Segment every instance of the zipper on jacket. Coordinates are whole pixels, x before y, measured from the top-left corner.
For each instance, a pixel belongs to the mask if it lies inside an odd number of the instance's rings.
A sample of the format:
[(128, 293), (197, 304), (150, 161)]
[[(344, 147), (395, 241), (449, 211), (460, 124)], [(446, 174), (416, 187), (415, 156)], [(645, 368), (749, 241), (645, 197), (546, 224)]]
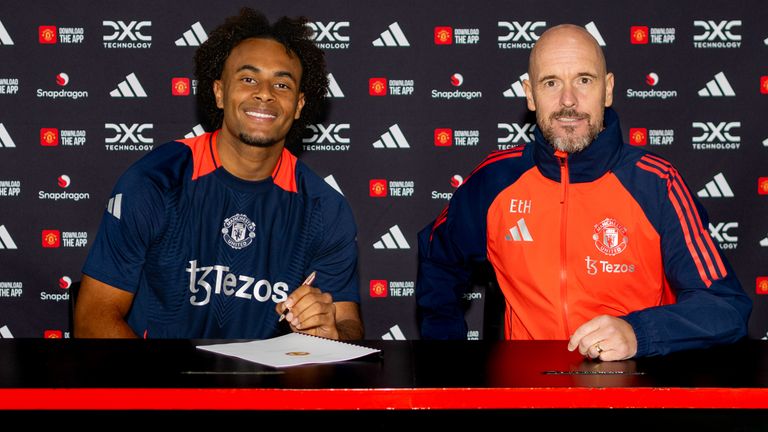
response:
[(560, 292), (562, 308), (562, 318), (565, 335), (565, 339), (569, 339), (571, 334), (568, 323), (568, 308), (567, 285), (567, 255), (566, 251), (567, 243), (567, 205), (568, 207), (567, 197), (569, 182), (568, 159), (567, 161), (568, 154), (559, 150), (554, 152), (559, 161), (560, 167), (561, 191), (560, 197), (561, 213), (560, 238)]

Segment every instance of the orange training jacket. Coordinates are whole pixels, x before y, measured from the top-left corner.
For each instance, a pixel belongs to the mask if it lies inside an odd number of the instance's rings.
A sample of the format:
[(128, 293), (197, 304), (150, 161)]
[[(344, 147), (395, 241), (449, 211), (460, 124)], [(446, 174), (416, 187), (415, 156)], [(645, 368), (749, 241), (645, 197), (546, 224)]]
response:
[(638, 339), (638, 357), (733, 341), (745, 335), (751, 302), (706, 230), (706, 214), (673, 166), (662, 158), (622, 142), (617, 114), (606, 108), (605, 129), (584, 151), (570, 155), (554, 151), (537, 129), (533, 143), (492, 154), (474, 170), (439, 217), (419, 234), (419, 272), (416, 293), (422, 338), (465, 338), (467, 331), (460, 299), (468, 288), (472, 265), (488, 261), (493, 266), (498, 283), (506, 299), (505, 332), (507, 339), (568, 339), (579, 326), (602, 313), (624, 318), (632, 325)]

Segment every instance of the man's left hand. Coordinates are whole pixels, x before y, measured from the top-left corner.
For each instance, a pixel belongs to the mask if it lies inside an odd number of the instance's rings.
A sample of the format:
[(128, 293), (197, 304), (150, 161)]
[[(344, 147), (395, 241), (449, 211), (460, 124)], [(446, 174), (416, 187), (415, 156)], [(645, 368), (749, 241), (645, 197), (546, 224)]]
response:
[(607, 315), (600, 315), (581, 325), (571, 336), (567, 350), (572, 351), (577, 348), (581, 354), (590, 358), (598, 358), (604, 361), (612, 361), (623, 360), (633, 357), (637, 351), (637, 341), (635, 333), (630, 324), (623, 319)]

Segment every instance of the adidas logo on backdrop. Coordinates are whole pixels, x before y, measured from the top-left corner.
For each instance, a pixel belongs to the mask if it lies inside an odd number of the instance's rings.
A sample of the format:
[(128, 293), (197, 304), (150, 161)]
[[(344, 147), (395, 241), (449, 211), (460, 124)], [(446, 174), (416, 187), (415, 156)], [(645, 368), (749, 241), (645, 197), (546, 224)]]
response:
[(398, 225), (394, 225), (383, 235), (382, 235), (380, 240), (373, 244), (374, 249), (410, 249), (410, 246), (401, 231)]
[(724, 72), (720, 72), (715, 75), (713, 79), (708, 82), (705, 87), (699, 90), (698, 95), (701, 97), (721, 97), (725, 96), (730, 97), (735, 96), (735, 92), (725, 76)]
[(117, 88), (110, 92), (110, 97), (147, 97), (147, 94), (138, 80), (134, 72), (126, 76), (126, 79), (119, 83)]

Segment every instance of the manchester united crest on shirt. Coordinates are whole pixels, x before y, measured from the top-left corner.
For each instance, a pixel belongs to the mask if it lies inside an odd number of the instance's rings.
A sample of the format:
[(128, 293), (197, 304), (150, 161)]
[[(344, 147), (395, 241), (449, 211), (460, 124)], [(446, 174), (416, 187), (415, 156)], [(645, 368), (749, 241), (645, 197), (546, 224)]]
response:
[(607, 255), (612, 256), (619, 254), (625, 250), (628, 242), (627, 228), (622, 225), (616, 220), (612, 218), (607, 218), (594, 226), (594, 233), (592, 237), (595, 242), (596, 248), (601, 252)]
[(255, 232), (255, 224), (245, 215), (239, 213), (224, 220), (223, 227), (221, 231), (225, 242), (234, 249), (242, 249), (251, 244), (256, 235)]

